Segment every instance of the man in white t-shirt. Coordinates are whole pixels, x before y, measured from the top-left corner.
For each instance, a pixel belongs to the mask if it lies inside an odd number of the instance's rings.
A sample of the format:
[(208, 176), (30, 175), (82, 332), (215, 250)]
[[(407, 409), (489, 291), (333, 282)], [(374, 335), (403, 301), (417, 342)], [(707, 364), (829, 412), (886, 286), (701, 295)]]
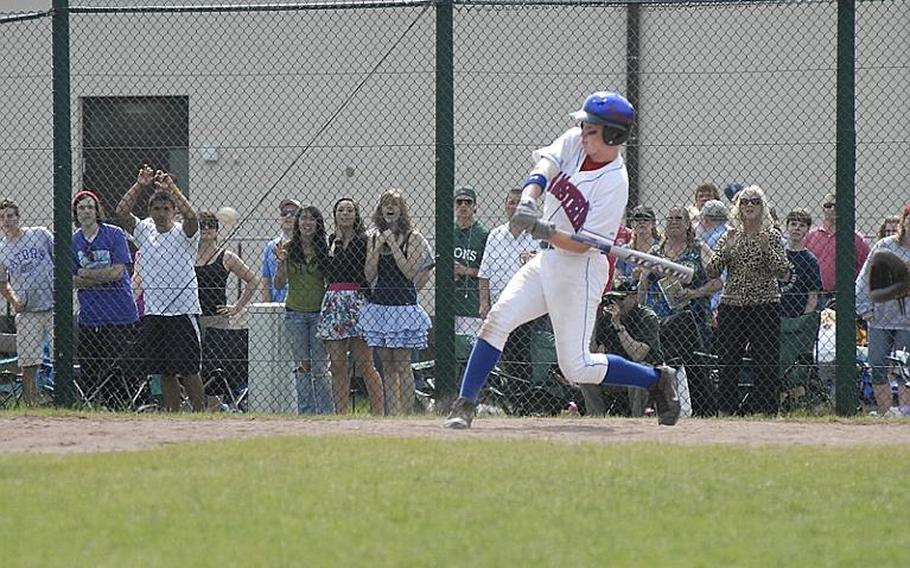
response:
[(512, 228), (508, 221), (514, 213), (521, 197), (522, 189), (516, 188), (508, 192), (505, 203), (506, 223), (495, 227), (489, 234), (484, 256), (478, 272), (480, 295), (480, 317), (485, 318), (491, 306), (498, 298), (502, 291), (521, 266), (527, 262), (538, 250), (538, 242), (529, 234), (518, 228)]
[[(530, 234), (510, 225), (509, 221), (514, 214), (521, 198), (522, 188), (515, 188), (508, 192), (505, 202), (506, 223), (492, 229), (488, 237), (483, 259), (478, 272), (480, 299), (480, 318), (486, 318), (490, 308), (522, 265), (538, 252), (539, 244)], [(532, 379), (529, 364), (531, 360), (530, 345), (533, 334), (545, 317), (533, 320), (519, 326), (510, 335), (504, 347), (501, 361), (507, 372), (527, 380)]]
[[(195, 269), (195, 262), (199, 239), (198, 220), (195, 212), (170, 175), (162, 171), (154, 172), (145, 164), (139, 171), (136, 182), (127, 192), (117, 206), (116, 213), (126, 231), (134, 235), (141, 257), (137, 266), (142, 281), (144, 304), (140, 343), (140, 350), (147, 365), (146, 373), (162, 375), (162, 392), (166, 411), (177, 411), (180, 407), (180, 378), (189, 396), (194, 411), (204, 410), (204, 388), (199, 375), (201, 354), (198, 318), (201, 313)], [(131, 213), (140, 192), (149, 187), (155, 188), (148, 205), (150, 217), (140, 220)], [(179, 210), (183, 222), (174, 221)]]

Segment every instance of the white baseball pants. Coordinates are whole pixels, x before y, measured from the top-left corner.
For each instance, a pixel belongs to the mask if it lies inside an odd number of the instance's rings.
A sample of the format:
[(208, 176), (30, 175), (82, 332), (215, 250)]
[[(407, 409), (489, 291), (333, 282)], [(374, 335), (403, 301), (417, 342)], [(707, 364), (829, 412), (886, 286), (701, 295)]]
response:
[(597, 384), (602, 383), (609, 363), (605, 354), (591, 353), (590, 346), (597, 311), (609, 274), (608, 260), (603, 254), (575, 254), (549, 248), (536, 255), (516, 273), (504, 290), (482, 325), (479, 336), (501, 352), (510, 333), (519, 325), (548, 313), (553, 325), (558, 362), (564, 377), (571, 382)]

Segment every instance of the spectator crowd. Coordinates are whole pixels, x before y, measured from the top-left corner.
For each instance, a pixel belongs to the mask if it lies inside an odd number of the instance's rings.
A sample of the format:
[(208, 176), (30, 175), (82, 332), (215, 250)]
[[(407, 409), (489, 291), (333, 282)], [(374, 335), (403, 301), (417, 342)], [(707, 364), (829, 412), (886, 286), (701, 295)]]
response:
[[(85, 402), (125, 409), (135, 400), (135, 382), (156, 380), (164, 410), (205, 410), (209, 394), (227, 395), (211, 378), (219, 371), (236, 377), (222, 382), (228, 392), (246, 380), (246, 342), (231, 322), (253, 301), (284, 304), (284, 331), (293, 365), (287, 370), (301, 414), (350, 413), (353, 377), (362, 382), (366, 407), (374, 415), (414, 413), (417, 385), (412, 365), (430, 343), (431, 318), (417, 300), (435, 266), (434, 252), (412, 218), (407, 197), (401, 190), (387, 190), (369, 210), (350, 197), (338, 198), (330, 213), (288, 197), (279, 201), (277, 235), (266, 243), (255, 267), (223, 245), (222, 222), (213, 211), (195, 209), (171, 174), (144, 165), (108, 219), (99, 196), (86, 189), (73, 196), (73, 283), (79, 306), (76, 331), (79, 392)], [(655, 365), (667, 363), (682, 369), (692, 415), (779, 414), (792, 386), (784, 378), (796, 356), (783, 339), (796, 332), (815, 339), (836, 314), (836, 194), (823, 195), (815, 219), (809, 211), (795, 208), (779, 219), (767, 192), (757, 185), (704, 183), (695, 187), (692, 204), (676, 203), (662, 210), (641, 203), (629, 210), (615, 243), (690, 266), (695, 275), (688, 283), (615, 261), (592, 338), (592, 349)], [(509, 223), (522, 191), (505, 187), (501, 196), (502, 223), (489, 230), (477, 217), (479, 193), (470, 186), (454, 188), (453, 278), (456, 356), (463, 364), (487, 313), (512, 276), (542, 247)], [(0, 292), (15, 314), (18, 360), (26, 404), (41, 402), (34, 377), (53, 338), (53, 234), (41, 227), (21, 227), (20, 205), (8, 199), (0, 201)], [(856, 307), (866, 335), (875, 413), (910, 416), (910, 392), (900, 379), (895, 405), (889, 368), (895, 352), (910, 350), (910, 322), (901, 299), (875, 304), (869, 298), (869, 252), (888, 249), (910, 264), (910, 207), (882, 219), (875, 240), (854, 233)], [(546, 316), (518, 327), (505, 346), (501, 366), (503, 376), (531, 389), (539, 380), (553, 336)], [(613, 391), (587, 384), (580, 393), (585, 413), (642, 416), (653, 408), (644, 390)], [(829, 393), (834, 389), (831, 368), (818, 359), (819, 378)], [(228, 279), (232, 274), (240, 283), (235, 303), (228, 302)], [(852, 313), (841, 320), (852, 326)]]

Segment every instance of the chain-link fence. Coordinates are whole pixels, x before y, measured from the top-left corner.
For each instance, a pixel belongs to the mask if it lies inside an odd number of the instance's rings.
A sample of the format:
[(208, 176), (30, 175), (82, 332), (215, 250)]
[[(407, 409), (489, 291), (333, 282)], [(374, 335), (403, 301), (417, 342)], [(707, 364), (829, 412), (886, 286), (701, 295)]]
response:
[[(487, 312), (520, 267), (552, 252), (507, 225), (535, 151), (575, 125), (569, 115), (595, 90), (626, 93), (639, 117), (624, 154), (630, 184), (627, 217), (614, 242), (689, 265), (697, 276), (688, 286), (618, 261), (593, 323), (572, 322), (580, 331), (593, 326), (590, 349), (677, 368), (684, 413), (696, 415), (834, 411), (835, 384), (842, 412), (910, 407), (910, 396), (891, 392), (904, 382), (910, 325), (899, 300), (872, 305), (866, 286), (858, 291), (854, 318), (852, 285), (871, 247), (886, 247), (910, 261), (908, 241), (878, 239), (903, 225), (901, 181), (908, 175), (908, 16), (899, 0), (855, 3), (855, 43), (849, 33), (853, 2), (422, 2), (418, 1), (209, 5), (201, 2), (55, 2), (58, 10), (0, 14), (0, 82), (6, 94), (0, 153), (4, 158), (3, 261), (6, 273), (2, 392), (7, 403), (50, 396), (91, 408), (140, 409), (218, 408), (252, 412), (401, 414), (447, 408)], [(556, 360), (584, 347), (560, 342), (546, 314), (515, 329), (481, 396), (481, 410), (517, 415), (571, 413), (642, 415), (654, 406), (646, 391), (571, 385)], [(834, 262), (838, 242), (857, 256), (853, 275), (844, 266), (839, 289)], [(72, 278), (59, 279), (54, 310), (54, 269), (72, 239)], [(53, 135), (67, 104), (70, 137)], [(70, 280), (75, 291), (73, 316), (61, 306)], [(834, 298), (840, 298), (841, 337), (836, 343)], [(73, 175), (58, 154), (69, 143)], [(844, 219), (854, 219), (858, 235), (853, 244)], [(76, 232), (61, 230), (71, 216)]]

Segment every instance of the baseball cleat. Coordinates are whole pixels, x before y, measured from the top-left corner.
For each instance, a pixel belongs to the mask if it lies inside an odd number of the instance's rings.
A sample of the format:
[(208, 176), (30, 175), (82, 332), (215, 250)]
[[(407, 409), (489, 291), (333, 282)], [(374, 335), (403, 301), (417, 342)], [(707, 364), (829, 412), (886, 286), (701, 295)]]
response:
[(462, 397), (458, 397), (453, 403), (452, 407), (447, 419), (444, 423), (444, 427), (454, 429), (469, 429), (475, 414), (476, 404), (468, 398)]
[(664, 425), (671, 426), (677, 423), (681, 412), (681, 407), (676, 389), (676, 370), (668, 366), (661, 366), (657, 368), (660, 374), (658, 382), (649, 389), (650, 392), (655, 402), (658, 418), (659, 425)]

